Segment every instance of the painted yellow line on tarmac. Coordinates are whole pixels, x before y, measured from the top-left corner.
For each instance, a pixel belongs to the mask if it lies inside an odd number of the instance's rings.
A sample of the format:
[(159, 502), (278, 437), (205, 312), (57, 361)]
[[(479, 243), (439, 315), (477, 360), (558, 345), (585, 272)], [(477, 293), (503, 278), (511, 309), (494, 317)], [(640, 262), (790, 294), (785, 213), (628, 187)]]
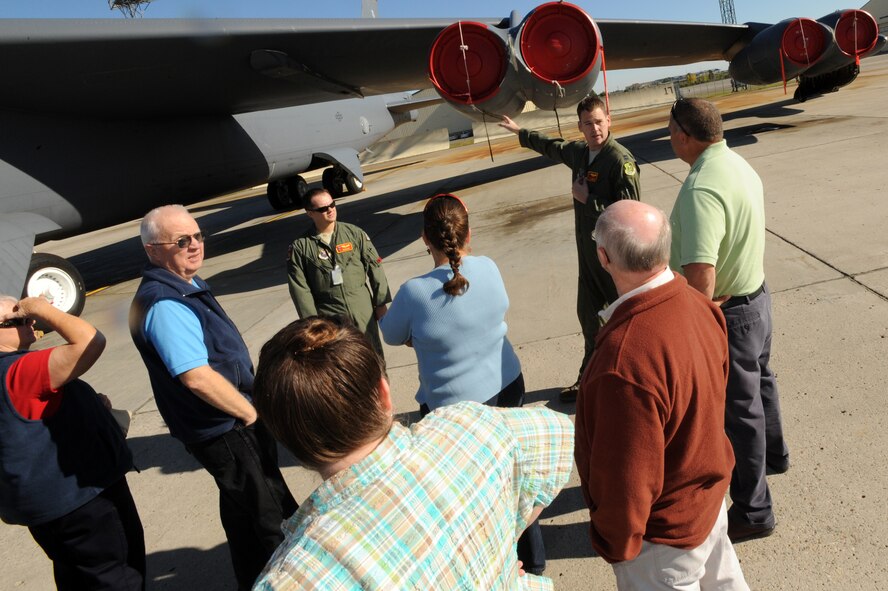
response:
[(110, 285), (108, 286), (104, 286), (88, 292), (84, 295), (87, 297), (101, 292), (111, 287)]
[(284, 212), (278, 215), (268, 219), (263, 222), (264, 223), (270, 223), (284, 218), (290, 216), (294, 215), (296, 212), (292, 211), (287, 211), (289, 212)]

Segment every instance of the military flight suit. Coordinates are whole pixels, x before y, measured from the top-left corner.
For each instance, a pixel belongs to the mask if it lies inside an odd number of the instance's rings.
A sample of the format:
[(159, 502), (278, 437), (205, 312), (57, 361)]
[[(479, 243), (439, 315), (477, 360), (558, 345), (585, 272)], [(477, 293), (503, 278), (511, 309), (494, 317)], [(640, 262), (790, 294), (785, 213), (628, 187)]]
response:
[(611, 276), (602, 268), (596, 254), (597, 246), (591, 235), (599, 215), (607, 206), (621, 199), (640, 199), (639, 171), (634, 156), (609, 134), (607, 140), (590, 164), (589, 159), (589, 147), (585, 141), (568, 141), (550, 138), (537, 132), (521, 129), (518, 135), (521, 146), (532, 149), (552, 160), (559, 161), (572, 169), (572, 183), (581, 177), (585, 177), (589, 195), (585, 205), (573, 199), (579, 271), (577, 301), (577, 313), (584, 337), (585, 345), (584, 357), (579, 372), (580, 377), (594, 350), (596, 336), (600, 327), (598, 312), (618, 297)]
[(330, 245), (325, 244), (313, 227), (291, 244), (288, 257), (288, 280), (290, 293), (300, 318), (311, 316), (348, 316), (368, 338), (374, 349), (382, 356), (383, 352), (374, 311), (376, 307), (392, 301), (386, 277), (376, 250), (366, 233), (354, 225), (336, 221)]

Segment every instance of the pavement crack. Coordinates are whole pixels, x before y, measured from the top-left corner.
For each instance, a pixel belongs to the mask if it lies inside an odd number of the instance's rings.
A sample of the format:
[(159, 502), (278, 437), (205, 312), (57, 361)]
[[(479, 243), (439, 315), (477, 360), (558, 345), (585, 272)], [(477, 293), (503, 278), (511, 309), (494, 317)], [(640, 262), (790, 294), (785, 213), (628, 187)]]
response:
[[(857, 279), (857, 276), (851, 274), (846, 272), (809, 250), (770, 229), (766, 228), (766, 232), (795, 248), (832, 270), (841, 275), (840, 279), (846, 279), (868, 291), (882, 300), (888, 302), (888, 296), (874, 289)], [(794, 286), (792, 289), (833, 282), (838, 279), (829, 279), (809, 284), (804, 286)], [(879, 270), (875, 269), (862, 273), (857, 274), (862, 275)]]

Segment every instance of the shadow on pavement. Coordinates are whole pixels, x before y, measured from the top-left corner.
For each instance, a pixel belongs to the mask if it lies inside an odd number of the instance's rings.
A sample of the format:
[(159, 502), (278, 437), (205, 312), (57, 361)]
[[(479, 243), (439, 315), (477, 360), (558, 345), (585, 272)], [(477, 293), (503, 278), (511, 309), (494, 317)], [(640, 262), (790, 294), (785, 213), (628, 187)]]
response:
[[(175, 474), (191, 472), (204, 469), (188, 452), (183, 444), (167, 433), (149, 436), (131, 437), (126, 439), (133, 454), (135, 466), (141, 471), (156, 468), (160, 469), (162, 474)], [(278, 444), (278, 463), (281, 468), (296, 466), (300, 465), (286, 449)]]
[(553, 501), (541, 514), (541, 519), (547, 519), (579, 511), (586, 513), (586, 506), (580, 485), (568, 488), (564, 488)]
[(206, 550), (195, 548), (182, 548), (151, 553), (147, 555), (147, 589), (159, 591), (216, 590), (235, 589), (237, 585), (230, 559), (227, 542)]
[[(580, 558), (598, 558), (597, 554), (592, 547), (589, 538), (589, 521), (584, 521), (579, 523), (561, 525), (541, 524), (541, 530), (545, 545), (547, 560), (554, 560)], [(557, 581), (557, 574), (551, 566), (551, 572), (548, 568), (545, 575)], [(598, 588), (596, 585), (588, 588)], [(576, 542), (582, 540), (581, 544)]]

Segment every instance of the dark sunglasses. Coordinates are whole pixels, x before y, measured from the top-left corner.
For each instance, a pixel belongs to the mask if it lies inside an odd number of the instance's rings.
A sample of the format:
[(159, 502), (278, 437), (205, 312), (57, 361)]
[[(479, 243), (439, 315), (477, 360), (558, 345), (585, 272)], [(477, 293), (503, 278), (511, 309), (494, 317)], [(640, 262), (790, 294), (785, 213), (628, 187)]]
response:
[(184, 236), (172, 242), (155, 242), (150, 244), (155, 245), (176, 245), (180, 250), (191, 246), (193, 239), (199, 243), (203, 243), (206, 237), (203, 232), (198, 232), (189, 236)]
[(30, 318), (26, 317), (19, 317), (10, 319), (0, 322), (0, 328), (9, 328), (23, 326), (27, 326), (33, 324), (34, 320)]
[(688, 136), (693, 138), (692, 134), (689, 133), (679, 120), (676, 115), (675, 109), (677, 104), (683, 100), (681, 98), (676, 101), (673, 104), (670, 111), (670, 115), (675, 122), (683, 133)]
[(330, 209), (335, 209), (336, 205), (335, 202), (330, 201), (332, 202), (326, 205), (316, 208), (308, 208), (308, 211), (319, 213), (327, 213)]

